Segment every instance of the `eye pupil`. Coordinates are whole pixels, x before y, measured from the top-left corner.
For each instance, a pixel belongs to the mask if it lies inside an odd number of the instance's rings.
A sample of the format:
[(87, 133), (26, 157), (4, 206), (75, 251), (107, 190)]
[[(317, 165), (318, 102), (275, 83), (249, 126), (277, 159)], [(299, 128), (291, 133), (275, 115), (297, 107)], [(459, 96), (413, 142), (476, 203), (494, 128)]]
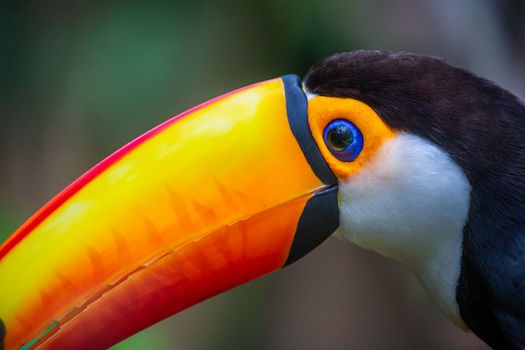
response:
[(364, 142), (362, 133), (353, 123), (345, 119), (334, 119), (326, 127), (323, 133), (323, 137), (326, 145), (331, 153), (339, 160), (345, 162), (352, 162), (358, 157), (362, 150)]
[(328, 136), (328, 140), (332, 148), (336, 151), (342, 151), (352, 144), (353, 140), (353, 135), (350, 129), (344, 125), (339, 125), (329, 131)]

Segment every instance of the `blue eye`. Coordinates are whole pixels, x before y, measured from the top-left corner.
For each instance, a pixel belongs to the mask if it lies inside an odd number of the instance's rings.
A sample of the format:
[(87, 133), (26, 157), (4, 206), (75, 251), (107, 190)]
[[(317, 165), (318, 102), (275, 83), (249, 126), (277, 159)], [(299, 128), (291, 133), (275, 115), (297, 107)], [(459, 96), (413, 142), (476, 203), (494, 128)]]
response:
[(363, 146), (363, 136), (359, 129), (352, 123), (343, 119), (336, 119), (329, 123), (324, 130), (323, 137), (328, 148), (335, 157), (344, 162), (350, 162), (356, 159), (362, 150)]

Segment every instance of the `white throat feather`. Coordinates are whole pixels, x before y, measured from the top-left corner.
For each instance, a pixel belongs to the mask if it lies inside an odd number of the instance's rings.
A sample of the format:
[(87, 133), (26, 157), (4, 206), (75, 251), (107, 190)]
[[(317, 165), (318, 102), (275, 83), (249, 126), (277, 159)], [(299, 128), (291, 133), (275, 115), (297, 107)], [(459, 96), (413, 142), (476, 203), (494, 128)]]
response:
[(456, 290), (460, 271), (462, 250), (463, 228), (466, 222), (468, 213), (471, 187), (462, 170), (447, 153), (432, 143), (418, 136), (402, 132), (385, 142), (371, 161), (357, 174), (345, 180), (340, 180), (339, 187), (341, 219), (341, 227), (338, 231), (341, 237), (362, 247), (399, 261), (412, 270), (436, 301), (441, 310), (458, 326), (465, 328), (460, 316), (456, 298)]

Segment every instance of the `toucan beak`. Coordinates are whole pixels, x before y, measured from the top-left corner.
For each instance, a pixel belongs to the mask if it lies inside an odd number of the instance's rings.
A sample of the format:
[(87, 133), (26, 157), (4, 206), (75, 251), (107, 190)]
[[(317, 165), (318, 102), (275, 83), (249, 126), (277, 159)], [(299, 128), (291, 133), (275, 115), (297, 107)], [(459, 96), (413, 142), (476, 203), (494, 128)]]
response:
[(339, 221), (336, 180), (319, 152), (308, 127), (306, 99), (297, 76), (286, 76), (237, 90), (200, 105), (169, 120), (136, 139), (94, 167), (59, 194), (31, 218), (0, 247), (0, 325), (5, 331), (5, 349), (31, 348), (58, 349), (105, 348), (158, 321), (209, 297), (289, 264), (307, 253), (330, 235), (337, 227)]

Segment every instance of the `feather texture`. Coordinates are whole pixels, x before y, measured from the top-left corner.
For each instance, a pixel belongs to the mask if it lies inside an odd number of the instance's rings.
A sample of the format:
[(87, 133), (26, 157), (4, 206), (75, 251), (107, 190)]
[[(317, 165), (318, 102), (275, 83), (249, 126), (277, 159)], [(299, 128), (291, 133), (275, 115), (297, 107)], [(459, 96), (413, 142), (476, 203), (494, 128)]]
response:
[(323, 60), (310, 69), (305, 79), (305, 86), (310, 93), (324, 96), (351, 97), (367, 103), (379, 114), (385, 123), (394, 129), (417, 135), (431, 142), (447, 152), (463, 171), (472, 187), (468, 219), (463, 232), (462, 266), (456, 296), (462, 318), (471, 329), (494, 349), (525, 349), (525, 133), (525, 107), (515, 96), (491, 82), (460, 68), (454, 67), (439, 59), (405, 52), (358, 51), (334, 55)]

